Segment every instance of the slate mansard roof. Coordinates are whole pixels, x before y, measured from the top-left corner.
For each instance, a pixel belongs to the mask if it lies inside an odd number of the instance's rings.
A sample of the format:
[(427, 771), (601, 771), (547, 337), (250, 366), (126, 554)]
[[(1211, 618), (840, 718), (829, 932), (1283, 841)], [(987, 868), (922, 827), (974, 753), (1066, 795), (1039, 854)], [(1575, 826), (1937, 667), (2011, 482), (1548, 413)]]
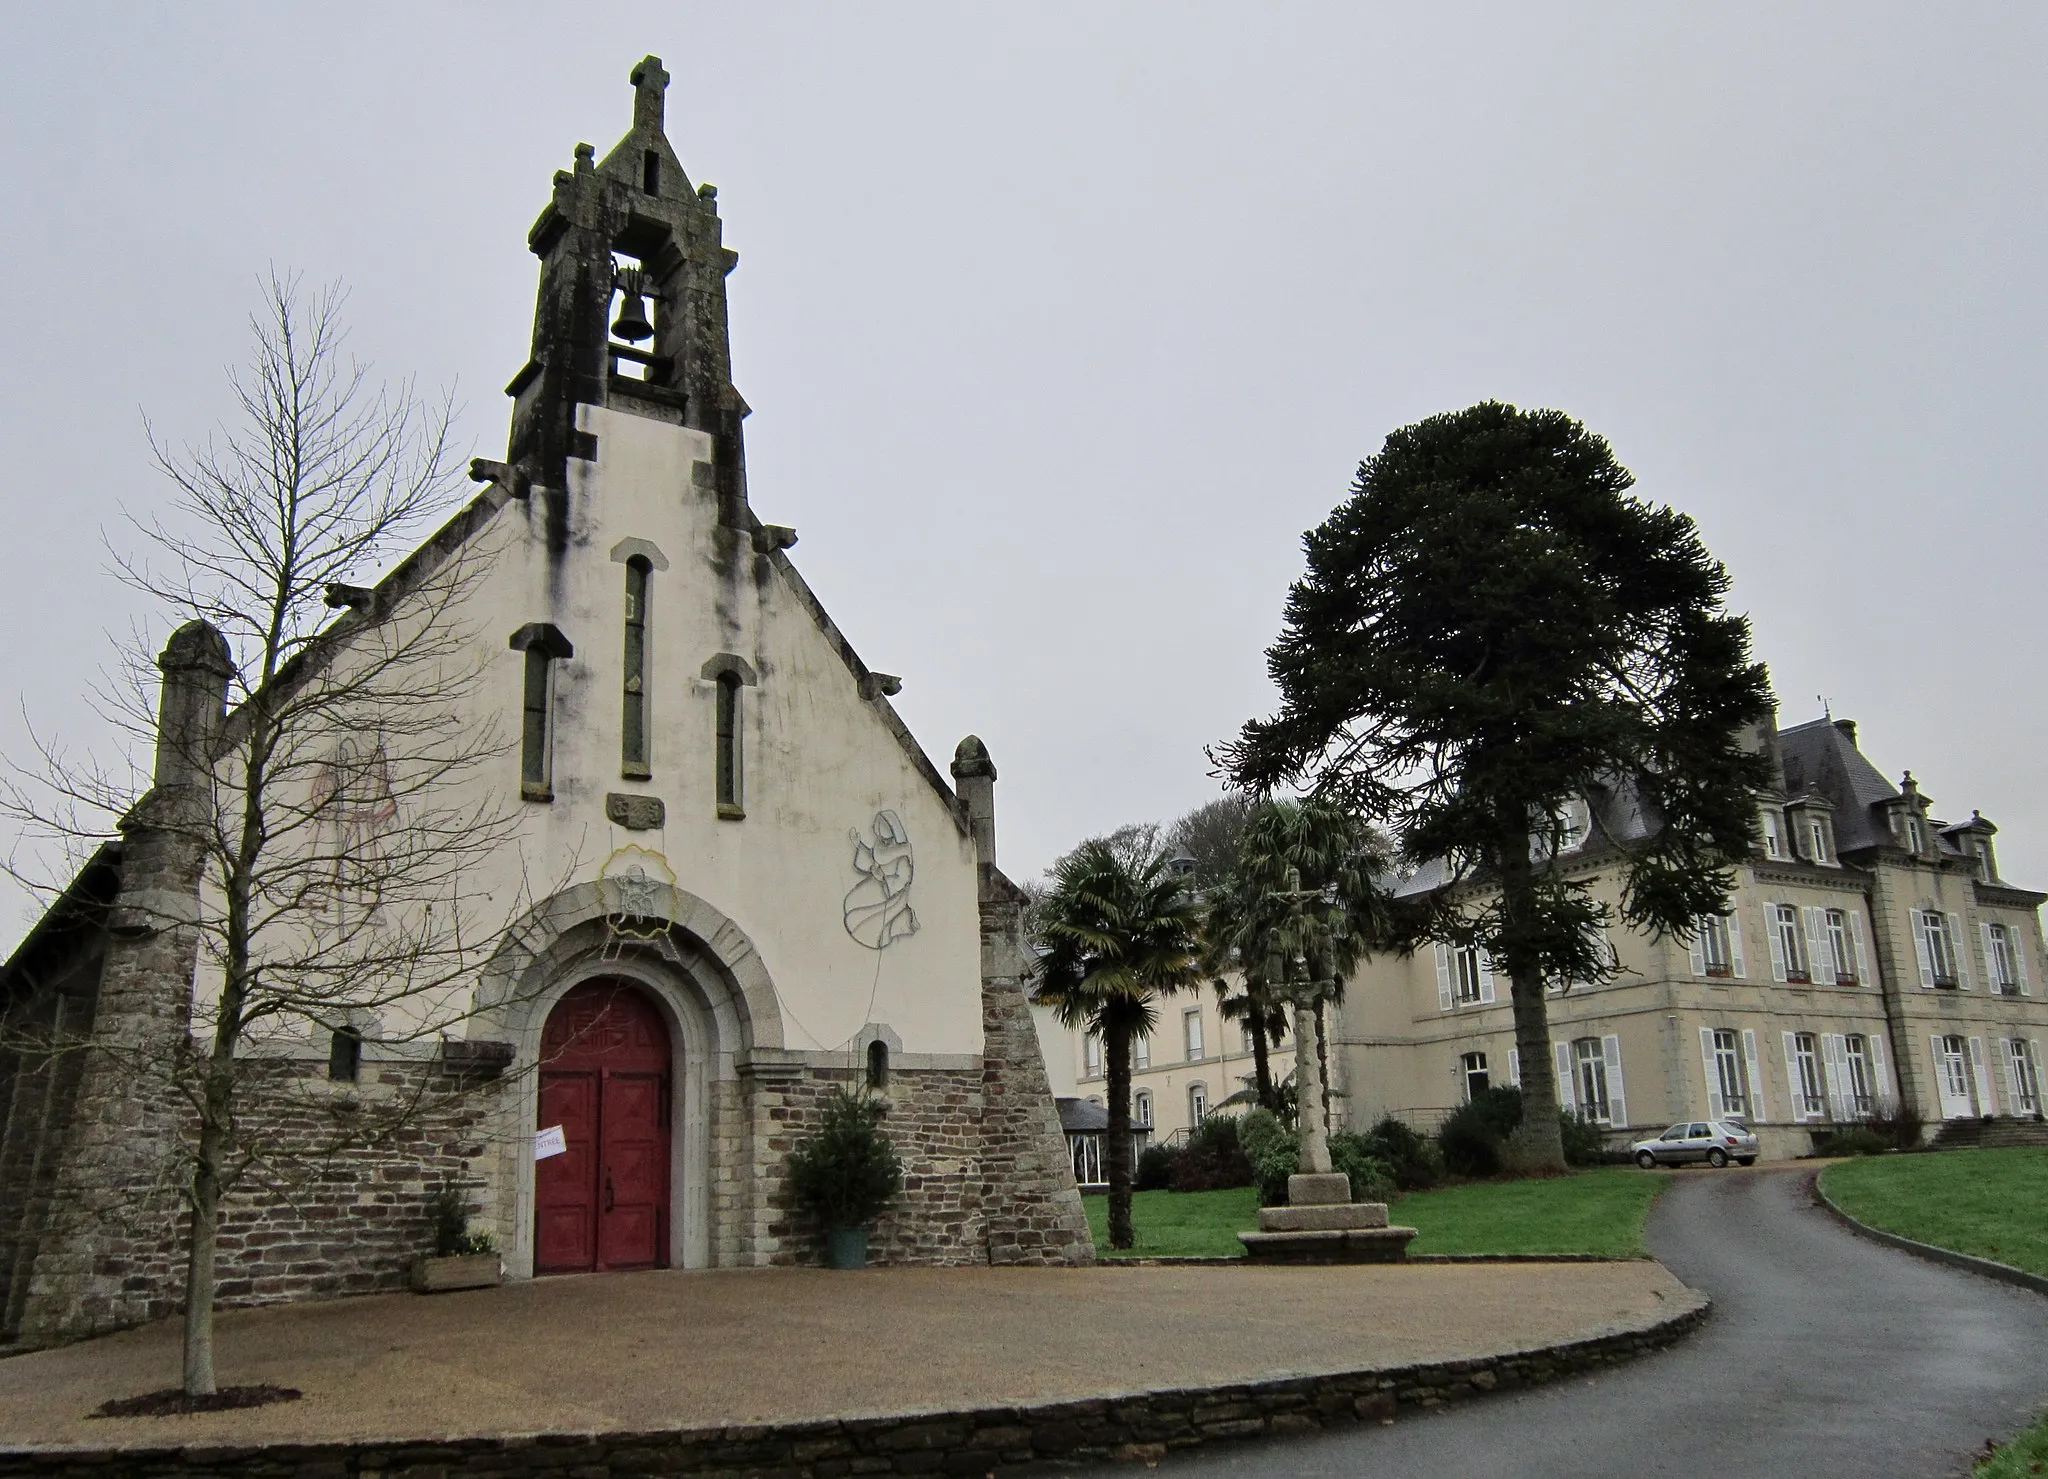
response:
[(1834, 805), (1833, 825), (1837, 851), (1846, 852), (1893, 843), (1890, 827), (1880, 808), (1899, 799), (1902, 793), (1879, 772), (1857, 747), (1853, 722), (1821, 718), (1780, 731), (1778, 741), (1787, 790), (1794, 795), (1816, 791)]

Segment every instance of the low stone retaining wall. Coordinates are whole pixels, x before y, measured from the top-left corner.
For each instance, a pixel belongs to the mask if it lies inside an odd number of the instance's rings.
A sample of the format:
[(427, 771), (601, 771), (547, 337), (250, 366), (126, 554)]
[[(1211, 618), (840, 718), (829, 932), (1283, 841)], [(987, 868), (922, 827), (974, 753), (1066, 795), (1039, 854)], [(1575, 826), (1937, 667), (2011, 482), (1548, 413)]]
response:
[(1045, 1404), (793, 1424), (654, 1432), (546, 1435), (404, 1443), (93, 1450), (72, 1448), (0, 1450), (0, 1477), (62, 1475), (69, 1479), (158, 1474), (225, 1479), (503, 1479), (533, 1475), (715, 1475), (808, 1479), (877, 1474), (986, 1475), (1081, 1461), (1155, 1461), (1170, 1451), (1213, 1442), (1292, 1435), (1375, 1421), (1496, 1391), (1512, 1391), (1618, 1363), (1673, 1343), (1705, 1322), (1710, 1302), (1698, 1295), (1693, 1302), (1657, 1319), (1585, 1339), (1464, 1360), (1198, 1388), (1160, 1390)]

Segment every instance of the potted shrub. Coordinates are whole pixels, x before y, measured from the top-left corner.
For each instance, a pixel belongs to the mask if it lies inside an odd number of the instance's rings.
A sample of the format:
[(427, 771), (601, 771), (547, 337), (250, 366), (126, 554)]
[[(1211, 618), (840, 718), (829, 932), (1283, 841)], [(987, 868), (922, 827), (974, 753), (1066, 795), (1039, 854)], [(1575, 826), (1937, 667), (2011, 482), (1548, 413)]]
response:
[(865, 1266), (869, 1226), (902, 1187), (902, 1169), (892, 1145), (878, 1126), (887, 1106), (873, 1095), (840, 1088), (827, 1103), (821, 1127), (789, 1153), (788, 1171), (792, 1192), (824, 1228), (827, 1267), (855, 1270)]
[(451, 1182), (441, 1187), (426, 1203), (435, 1251), (414, 1261), (411, 1284), (415, 1291), (425, 1293), (494, 1286), (501, 1282), (501, 1261), (490, 1236), (468, 1231), (468, 1207), (461, 1190)]

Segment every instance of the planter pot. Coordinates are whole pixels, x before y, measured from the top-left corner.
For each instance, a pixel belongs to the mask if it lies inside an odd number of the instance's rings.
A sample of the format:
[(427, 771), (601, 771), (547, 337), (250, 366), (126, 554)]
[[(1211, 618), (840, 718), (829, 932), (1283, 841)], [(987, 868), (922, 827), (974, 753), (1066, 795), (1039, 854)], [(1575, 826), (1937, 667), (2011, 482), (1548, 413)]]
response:
[(428, 1293), (496, 1286), (502, 1282), (500, 1255), (493, 1253), (419, 1258), (413, 1264), (411, 1286), (415, 1292)]
[(826, 1266), (835, 1269), (860, 1269), (866, 1267), (869, 1230), (865, 1227), (833, 1227), (827, 1229), (825, 1236), (826, 1250)]

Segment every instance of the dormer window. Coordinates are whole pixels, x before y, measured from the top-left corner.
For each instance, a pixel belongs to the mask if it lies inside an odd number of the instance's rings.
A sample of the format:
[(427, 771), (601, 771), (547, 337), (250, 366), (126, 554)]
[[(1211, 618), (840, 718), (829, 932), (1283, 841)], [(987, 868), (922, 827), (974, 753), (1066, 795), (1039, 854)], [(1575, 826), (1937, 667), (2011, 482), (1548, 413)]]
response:
[(1784, 859), (1788, 852), (1780, 813), (1774, 809), (1766, 809), (1761, 813), (1762, 823), (1762, 840), (1765, 856), (1770, 859)]
[(1564, 853), (1575, 851), (1584, 844), (1590, 833), (1590, 805), (1584, 798), (1579, 798), (1568, 801), (1561, 810), (1559, 818), (1559, 852)]
[(1924, 851), (1924, 833), (1922, 824), (1918, 816), (1908, 815), (1905, 821), (1905, 846), (1909, 852), (1918, 855)]
[(1819, 865), (1832, 866), (1835, 861), (1833, 854), (1828, 824), (1824, 818), (1815, 816), (1806, 819), (1807, 848), (1808, 860)]
[(1979, 836), (1973, 839), (1972, 848), (1978, 876), (1982, 881), (1991, 882), (1997, 877), (1991, 840), (1987, 837)]

